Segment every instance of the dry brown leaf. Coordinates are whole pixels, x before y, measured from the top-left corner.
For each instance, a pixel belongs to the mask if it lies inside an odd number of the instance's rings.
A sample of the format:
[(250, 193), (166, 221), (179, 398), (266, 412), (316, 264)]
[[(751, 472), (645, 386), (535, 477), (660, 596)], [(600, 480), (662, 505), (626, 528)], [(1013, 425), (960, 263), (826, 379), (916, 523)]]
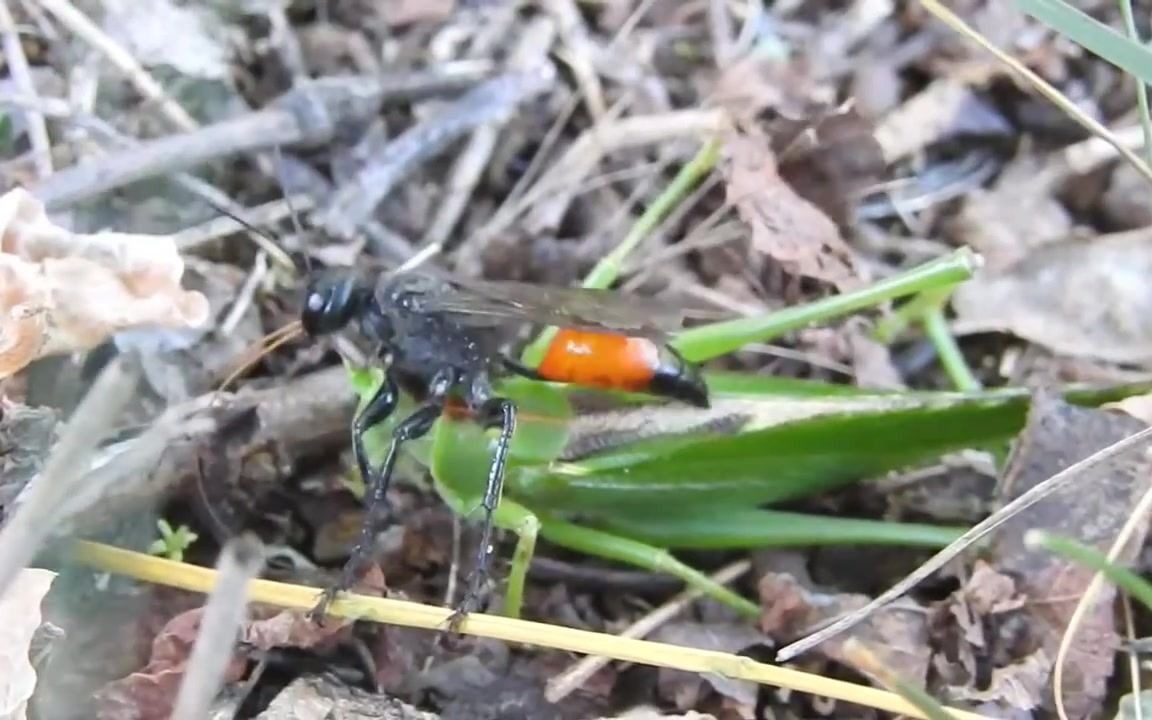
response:
[[(144, 668), (105, 686), (97, 693), (98, 717), (107, 720), (131, 717), (137, 720), (162, 720), (169, 717), (199, 630), (203, 610), (201, 606), (182, 613), (170, 619), (153, 641), (151, 657)], [(241, 626), (239, 641), (263, 651), (275, 647), (323, 648), (349, 633), (353, 623), (340, 619), (315, 623), (302, 613), (269, 606), (254, 605), (249, 609), (252, 617)], [(242, 677), (246, 667), (246, 660), (242, 653), (235, 652), (227, 668), (223, 682), (234, 682)]]
[(380, 5), (378, 11), (390, 26), (398, 26), (416, 23), (436, 23), (443, 22), (451, 16), (455, 9), (456, 4), (455, 0), (384, 0)]
[(1015, 132), (1009, 122), (990, 105), (979, 97), (968, 85), (951, 77), (945, 77), (934, 81), (884, 118), (876, 131), (876, 137), (890, 163), (910, 156), (937, 142), (960, 135), (968, 134), (1005, 136)]
[(370, 693), (335, 680), (329, 676), (305, 675), (294, 680), (278, 694), (274, 700), (257, 716), (255, 720), (437, 720), (440, 716), (430, 712), (420, 710), (397, 699), (378, 693)]
[(41, 202), (19, 187), (0, 197), (0, 377), (9, 376), (40, 357), (92, 349), (117, 331), (151, 325), (192, 328), (201, 326), (208, 320), (209, 306), (203, 294), (184, 290), (180, 284), (185, 266), (171, 237), (109, 232), (77, 234), (51, 223)]
[[(1106, 463), (1081, 479), (1078, 485), (1020, 513), (998, 531), (989, 550), (996, 569), (1015, 578), (1019, 589), (1029, 600), (1024, 611), (1047, 658), (1054, 658), (1074, 610), (1095, 572), (1045, 551), (1030, 550), (1024, 540), (1026, 534), (1036, 528), (1076, 540), (1106, 553), (1145, 488), (1150, 470), (1148, 457), (1128, 454)], [(1125, 414), (1069, 405), (1056, 393), (1038, 392), (1001, 484), (1001, 501), (1010, 501), (1070, 465), (1146, 427), (1143, 422)], [(1121, 639), (1116, 629), (1113, 608), (1117, 590), (1106, 583), (1077, 628), (1065, 663), (1063, 696), (1070, 718), (1084, 718), (1097, 710), (1105, 695)], [(1144, 541), (1147, 519), (1128, 548), (1116, 559), (1119, 566), (1132, 565)], [(1017, 683), (1043, 660), (1033, 652), (1014, 663), (1024, 665), (1009, 675)], [(1042, 699), (1049, 703), (1052, 691), (1046, 690)]]
[(884, 152), (875, 135), (875, 126), (852, 106), (847, 105), (812, 113), (803, 119), (776, 118), (768, 124), (767, 129), (778, 164), (779, 174), (796, 193), (814, 204), (842, 228), (853, 223), (858, 193), (883, 180), (887, 170), (887, 162)]
[[(925, 613), (918, 607), (912, 607), (907, 603), (892, 605), (875, 613), (849, 631), (818, 646), (817, 651), (830, 659), (852, 666), (844, 651), (844, 644), (851, 639), (864, 643), (876, 653), (884, 665), (903, 679), (919, 687), (926, 683), (931, 651), (928, 642), (928, 627)], [(827, 594), (805, 588), (789, 573), (768, 572), (762, 576), (758, 588), (762, 609), (760, 628), (779, 642), (788, 642), (801, 636), (806, 629), (865, 605), (870, 598), (859, 594)]]
[[(756, 705), (757, 686), (750, 681), (736, 680), (715, 675), (705, 675), (677, 669), (663, 668), (658, 671), (657, 688), (657, 697), (671, 701), (677, 709), (684, 711), (696, 706), (706, 683), (717, 692), (733, 701), (737, 705), (751, 711)], [(651, 636), (652, 640), (686, 647), (730, 653), (736, 653), (765, 641), (763, 634), (751, 627), (735, 623), (675, 621), (662, 626)]]
[(721, 106), (737, 120), (746, 122), (753, 121), (767, 110), (785, 117), (803, 117), (816, 106), (828, 104), (835, 101), (835, 87), (820, 82), (803, 56), (781, 57), (763, 53), (750, 53), (724, 66), (715, 78), (715, 84), (707, 91), (710, 101)]
[(1102, 405), (1101, 408), (1105, 410), (1115, 409), (1123, 412), (1148, 424), (1152, 424), (1152, 394), (1146, 394), (1127, 397), (1118, 401)]
[(1001, 270), (984, 270), (971, 280), (959, 286), (952, 300), (957, 317), (952, 328), (959, 334), (994, 331), (1007, 332), (1065, 354), (1120, 363), (1152, 362), (1152, 227), (1138, 230), (1102, 236), (1089, 241), (1069, 241), (1035, 248), (1027, 257)]
[(715, 716), (691, 711), (685, 714), (665, 714), (656, 707), (648, 706), (640, 706), (627, 711), (619, 715), (599, 718), (599, 720), (716, 720)]
[(768, 137), (760, 130), (732, 130), (726, 134), (720, 166), (726, 182), (726, 201), (735, 207), (742, 220), (751, 227), (753, 247), (772, 258), (791, 274), (822, 280), (844, 291), (860, 283), (853, 251), (841, 236), (836, 224), (813, 203), (803, 198), (782, 179)]
[(37, 677), (35, 670), (29, 659), (29, 650), (35, 633), (41, 622), (41, 603), (56, 577), (56, 573), (41, 569), (30, 568), (21, 570), (0, 600), (0, 617), (5, 620), (0, 626), (0, 720), (24, 720), (27, 716), (27, 705), (36, 687)]
[(1072, 232), (1072, 219), (1069, 213), (1054, 196), (1054, 173), (1046, 172), (1043, 162), (1036, 156), (1021, 155), (1005, 168), (992, 188), (978, 189), (967, 195), (958, 215), (947, 222), (947, 232), (957, 244), (968, 245), (982, 255), (987, 271), (993, 271), (1007, 267), (1025, 257), (1038, 247), (1067, 239)]

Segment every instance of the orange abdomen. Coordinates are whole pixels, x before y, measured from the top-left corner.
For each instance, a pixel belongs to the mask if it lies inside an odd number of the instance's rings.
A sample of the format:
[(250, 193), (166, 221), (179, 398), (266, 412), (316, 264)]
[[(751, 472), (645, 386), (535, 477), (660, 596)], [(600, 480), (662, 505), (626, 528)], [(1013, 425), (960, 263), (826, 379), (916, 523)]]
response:
[(643, 392), (648, 389), (661, 364), (660, 347), (648, 339), (562, 328), (551, 343), (543, 360), (536, 370), (546, 380), (608, 389)]

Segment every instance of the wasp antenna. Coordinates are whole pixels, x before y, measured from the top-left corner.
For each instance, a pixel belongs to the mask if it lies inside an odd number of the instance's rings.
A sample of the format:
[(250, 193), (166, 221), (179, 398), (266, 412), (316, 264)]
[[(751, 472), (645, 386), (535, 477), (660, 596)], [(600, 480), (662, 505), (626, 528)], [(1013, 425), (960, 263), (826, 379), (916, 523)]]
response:
[[(295, 232), (300, 236), (304, 236), (305, 232), (297, 212), (292, 202), (291, 197), (285, 182), (282, 170), (283, 166), (283, 155), (280, 145), (274, 145), (273, 150), (273, 165), (274, 173), (279, 184)], [(303, 260), (305, 272), (311, 274), (313, 269), (309, 253), (306, 248), (303, 253)]]
[(237, 368), (224, 379), (215, 392), (218, 394), (224, 391), (244, 373), (265, 357), (302, 333), (303, 329), (302, 323), (297, 320), (270, 332), (263, 337), (247, 359), (243, 360)]
[(295, 264), (287, 253), (279, 247), (279, 238), (267, 231), (254, 225), (223, 205), (201, 195), (201, 199), (218, 212), (230, 218), (261, 239), (255, 241), (272, 259), (281, 264), (296, 269)]

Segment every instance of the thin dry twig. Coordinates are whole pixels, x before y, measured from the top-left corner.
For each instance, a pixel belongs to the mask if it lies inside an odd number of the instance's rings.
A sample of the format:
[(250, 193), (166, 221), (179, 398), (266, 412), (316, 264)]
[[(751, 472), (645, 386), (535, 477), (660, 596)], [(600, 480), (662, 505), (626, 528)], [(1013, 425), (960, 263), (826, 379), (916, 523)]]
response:
[(943, 567), (957, 555), (1018, 514), (1065, 487), (1070, 483), (1118, 456), (1139, 447), (1152, 437), (1151, 426), (1093, 454), (1068, 467), (1027, 491), (967, 531), (959, 538), (940, 551), (901, 581), (865, 605), (832, 621), (828, 625), (781, 649), (776, 656), (777, 662), (786, 662), (826, 640), (851, 628), (871, 614), (903, 595), (910, 589)]
[(1115, 136), (1109, 129), (1087, 114), (1058, 90), (1021, 62), (996, 46), (969, 25), (958, 15), (935, 0), (921, 0), (921, 4), (937, 18), (954, 30), (983, 48), (1019, 75), (1038, 92), (1086, 129), (1110, 145), (1148, 181), (1152, 183), (1152, 168)]
[(506, 120), (521, 102), (547, 89), (555, 79), (555, 69), (549, 62), (528, 72), (509, 73), (477, 86), (428, 121), (413, 126), (387, 145), (348, 182), (336, 190), (325, 209), (315, 215), (316, 222), (337, 238), (351, 238), (393, 188), (417, 166), (436, 156), (463, 135), (482, 125)]
[[(295, 213), (304, 212), (314, 207), (314, 200), (310, 195), (298, 194), (292, 196), (275, 200), (261, 205), (246, 209), (240, 215), (246, 222), (255, 227), (269, 226), (291, 217)], [(236, 232), (246, 230), (246, 226), (235, 219), (227, 216), (222, 216), (183, 230), (173, 235), (177, 248), (184, 252), (188, 252), (212, 241)]]
[(23, 500), (0, 532), (0, 595), (6, 592), (11, 582), (30, 561), (58, 527), (62, 508), (66, 500), (74, 496), (86, 477), (86, 471), (100, 443), (114, 428), (114, 421), (130, 400), (137, 381), (137, 370), (130, 356), (121, 355), (114, 358), (95, 381), (66, 425), (43, 470), (28, 487)]
[(653, 115), (638, 116), (601, 124), (584, 132), (551, 168), (509, 211), (494, 216), (479, 234), (484, 238), (494, 237), (507, 230), (520, 216), (536, 206), (524, 221), (529, 228), (555, 227), (570, 202), (572, 190), (579, 187), (604, 156), (624, 149), (644, 146), (679, 138), (714, 134), (721, 130), (726, 120), (726, 113), (719, 109), (691, 109)]
[[(451, 233), (458, 223), (484, 172), (498, 143), (501, 129), (497, 124), (487, 124), (474, 130), (466, 145), (456, 158), (445, 185), (445, 190), (437, 213), (420, 243), (423, 248), (436, 247), (438, 253), (445, 246)], [(514, 69), (523, 70), (538, 66), (547, 60), (547, 54), (555, 40), (555, 26), (547, 17), (539, 17), (522, 31), (520, 41), (512, 52), (509, 65)], [(493, 49), (489, 47), (473, 47), (472, 53), (488, 53)]]
[[(2, 39), (5, 58), (7, 62), (11, 79), (19, 92), (34, 98), (37, 92), (16, 26), (6, 0), (0, 0), (0, 35)], [(34, 109), (26, 109), (25, 114), (33, 159), (39, 177), (48, 177), (53, 171), (51, 144), (44, 116)]]
[[(546, 687), (545, 696), (548, 701), (554, 703), (558, 702), (580, 687), (585, 681), (610, 662), (611, 658), (600, 656), (586, 656), (563, 672), (549, 681)], [(622, 637), (633, 638), (643, 638), (684, 611), (688, 606), (703, 594), (698, 590), (689, 590), (681, 593), (635, 622), (618, 635)], [(728, 584), (738, 579), (751, 569), (751, 561), (744, 560), (730, 564), (714, 574), (710, 579), (720, 584)]]
[[(1065, 666), (1077, 631), (1094, 604), (1099, 593), (1106, 580), (1104, 573), (1097, 571), (1079, 598), (1060, 641), (1054, 662), (1052, 682), (1055, 705), (1059, 717), (1063, 720), (1069, 720), (1064, 701), (1063, 683)], [(1128, 517), (1106, 555), (1107, 560), (1111, 565), (1126, 550), (1147, 519), (1147, 515), (1152, 509), (1152, 487), (1143, 495)]]
[(179, 130), (192, 131), (200, 125), (177, 101), (168, 95), (158, 81), (121, 45), (108, 35), (70, 2), (66, 0), (36, 0), (39, 4), (47, 10), (72, 32), (101, 53), (121, 71), (144, 97), (156, 103), (163, 115)]
[(574, 0), (544, 0), (543, 5), (556, 21), (560, 35), (566, 48), (565, 59), (571, 69), (593, 122), (599, 122), (607, 112), (607, 106), (602, 85), (592, 61), (593, 52), (587, 26)]
[(247, 533), (228, 542), (223, 548), (216, 568), (217, 572), (215, 585), (205, 604), (195, 643), (192, 649), (171, 717), (175, 720), (198, 720), (209, 716), (210, 707), (223, 684), (225, 675), (240, 628), (247, 615), (247, 586), (249, 581), (257, 576), (264, 564), (263, 545), (255, 535)]
[[(1142, 694), (1142, 683), (1140, 662), (1136, 652), (1127, 652), (1126, 658), (1132, 697), (1139, 698)], [(1130, 644), (1136, 640), (1136, 634), (1131, 597), (1125, 593), (1121, 597), (1125, 628), (1126, 641)], [(1144, 720), (1142, 703), (1136, 702), (1133, 707), (1133, 714), (1134, 720)]]
[(127, 142), (124, 149), (64, 170), (38, 184), (32, 191), (51, 209), (57, 210), (141, 180), (195, 167), (216, 159), (235, 154), (287, 145), (323, 143), (332, 137), (336, 118), (368, 117), (377, 110), (381, 87), (377, 81), (358, 78), (337, 78), (320, 80), (297, 86), (278, 98), (263, 110), (189, 131), (152, 140)]
[(264, 251), (260, 251), (257, 255), (252, 268), (239, 292), (238, 296), (228, 314), (220, 324), (218, 332), (223, 336), (231, 335), (253, 302), (255, 292), (269, 271), (268, 256)]

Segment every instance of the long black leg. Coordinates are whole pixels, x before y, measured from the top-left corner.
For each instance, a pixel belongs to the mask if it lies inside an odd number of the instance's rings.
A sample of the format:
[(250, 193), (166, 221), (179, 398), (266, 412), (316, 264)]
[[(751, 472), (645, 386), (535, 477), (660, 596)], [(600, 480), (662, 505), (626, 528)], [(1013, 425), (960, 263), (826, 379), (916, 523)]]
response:
[(489, 471), (482, 503), (484, 513), (481, 538), (475, 567), (472, 572), (466, 593), (449, 620), (449, 627), (454, 629), (466, 614), (477, 609), (486, 593), (489, 578), (493, 521), (493, 515), (501, 498), (509, 449), (516, 423), (516, 407), (509, 399), (493, 398), (482, 407), (483, 424), (485, 428), (500, 427), (500, 433)]
[(390, 414), (397, 402), (397, 392), (394, 379), (389, 372), (383, 385), (353, 423), (353, 447), (358, 467), (365, 481), (365, 513), (357, 542), (343, 568), (341, 578), (337, 584), (326, 589), (312, 614), (321, 617), (337, 593), (352, 586), (364, 561), (369, 558), (376, 538), (386, 521), (388, 512), (387, 494), (396, 460), (403, 443), (423, 436), (429, 431), (441, 413), (444, 396), (452, 383), (451, 375), (440, 376), (433, 380), (429, 400), (395, 427), (388, 451), (380, 467), (374, 470), (369, 465), (363, 443), (363, 435)]

